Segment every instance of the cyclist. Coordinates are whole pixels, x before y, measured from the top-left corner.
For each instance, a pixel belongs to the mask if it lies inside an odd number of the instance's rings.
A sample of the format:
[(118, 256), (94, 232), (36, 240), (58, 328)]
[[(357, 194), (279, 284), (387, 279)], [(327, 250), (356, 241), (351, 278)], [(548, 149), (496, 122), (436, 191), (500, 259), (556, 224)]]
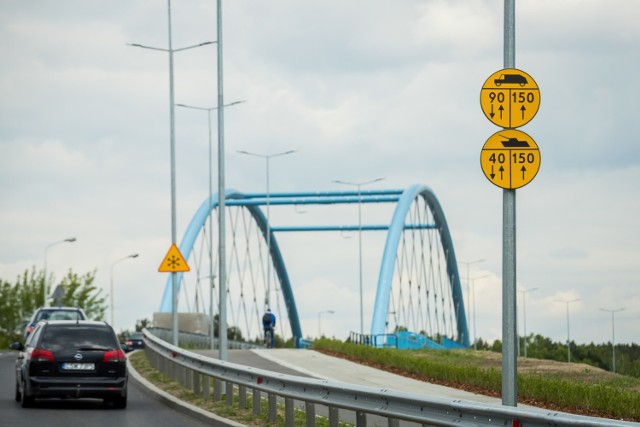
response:
[(268, 307), (262, 319), (264, 333), (265, 345), (269, 348), (274, 348), (275, 346), (274, 331), (276, 323), (276, 317)]

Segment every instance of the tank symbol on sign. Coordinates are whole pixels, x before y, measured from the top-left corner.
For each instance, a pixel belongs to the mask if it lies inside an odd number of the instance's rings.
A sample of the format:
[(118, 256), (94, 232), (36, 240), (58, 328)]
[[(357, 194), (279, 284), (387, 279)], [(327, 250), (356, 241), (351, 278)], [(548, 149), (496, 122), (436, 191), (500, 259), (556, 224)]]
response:
[(526, 141), (521, 141), (514, 137), (508, 137), (503, 135), (499, 135), (504, 138), (508, 138), (507, 139), (506, 141), (501, 141), (502, 145), (506, 148), (530, 147), (530, 144)]
[(516, 189), (524, 186), (533, 180), (540, 168), (540, 153), (536, 142), (527, 134), (518, 130), (505, 130), (497, 132), (488, 139), (482, 149), (480, 160), (483, 172), (487, 179), (493, 184), (504, 189)]

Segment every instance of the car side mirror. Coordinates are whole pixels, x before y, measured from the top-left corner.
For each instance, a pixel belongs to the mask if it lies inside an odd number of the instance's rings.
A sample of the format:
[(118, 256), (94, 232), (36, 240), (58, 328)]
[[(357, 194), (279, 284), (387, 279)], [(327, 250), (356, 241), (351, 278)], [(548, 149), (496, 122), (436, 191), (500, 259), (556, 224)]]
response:
[(23, 351), (24, 349), (24, 347), (22, 343), (18, 342), (12, 342), (9, 346), (11, 349), (19, 351)]

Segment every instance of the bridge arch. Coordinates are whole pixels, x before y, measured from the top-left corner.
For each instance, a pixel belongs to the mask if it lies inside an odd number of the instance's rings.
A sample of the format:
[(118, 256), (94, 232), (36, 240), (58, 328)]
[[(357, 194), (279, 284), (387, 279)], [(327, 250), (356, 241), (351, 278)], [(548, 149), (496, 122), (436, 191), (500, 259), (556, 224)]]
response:
[[(372, 336), (384, 334), (389, 323), (390, 303), (398, 304), (398, 296), (405, 292), (405, 297), (416, 290), (400, 290), (400, 294), (395, 291), (399, 282), (408, 281), (408, 287), (417, 286), (419, 290), (427, 295), (424, 300), (431, 299), (433, 306), (429, 307), (424, 301), (418, 310), (433, 311), (444, 320), (445, 315), (452, 317), (445, 328), (450, 330), (425, 333), (420, 326), (414, 326), (415, 332), (443, 339), (451, 337), (458, 345), (469, 347), (469, 336), (456, 257), (450, 232), (441, 205), (432, 190), (427, 186), (416, 184), (402, 190), (380, 190), (333, 192), (270, 193), (271, 205), (317, 205), (357, 203), (396, 203), (390, 224), (364, 225), (269, 226), (266, 217), (260, 207), (266, 203), (265, 194), (245, 193), (227, 189), (225, 203), (228, 208), (235, 207), (248, 212), (264, 244), (270, 232), (271, 251), (266, 262), (271, 262), (281, 288), (291, 334), (296, 346), (303, 335), (293, 291), (284, 260), (275, 233), (284, 232), (370, 231), (387, 231), (386, 241), (382, 255), (370, 331)], [(216, 193), (201, 204), (188, 226), (179, 246), (182, 255), (189, 261), (200, 232), (204, 232), (208, 218), (218, 208), (218, 197)], [(171, 277), (168, 276), (160, 308), (160, 312), (171, 312), (172, 306)], [(411, 263), (415, 271), (410, 274), (402, 271), (404, 262)], [(183, 273), (177, 273), (177, 291), (179, 294), (183, 281)], [(406, 248), (411, 246), (423, 246), (421, 254)], [(433, 251), (436, 255), (425, 255), (425, 251)], [(437, 287), (433, 287), (433, 280), (439, 280)], [(258, 314), (254, 303), (253, 311)], [(399, 270), (402, 277), (397, 277)]]
[(371, 336), (385, 335), (385, 327), (389, 313), (389, 307), (398, 251), (403, 232), (406, 228), (405, 222), (416, 199), (421, 198), (425, 201), (431, 211), (436, 230), (438, 230), (446, 262), (446, 272), (449, 280), (450, 288), (456, 320), (457, 337), (456, 341), (465, 347), (469, 347), (469, 336), (457, 263), (453, 243), (444, 213), (438, 200), (433, 191), (429, 187), (417, 184), (407, 188), (399, 198), (389, 229), (382, 259), (371, 326)]
[[(299, 317), (291, 284), (279, 246), (271, 230), (270, 242), (271, 252), (270, 256), (272, 260), (276, 274), (280, 282), (294, 342), (297, 344), (302, 337), (302, 332)], [(219, 206), (219, 194), (214, 194), (202, 203), (186, 229), (185, 233), (179, 247), (181, 253), (185, 259), (189, 259), (199, 233), (203, 228), (211, 212)], [(251, 214), (266, 240), (267, 226), (267, 219), (257, 205), (247, 204), (245, 207)], [(166, 282), (159, 312), (170, 312), (172, 308), (172, 294), (171, 277), (169, 276)], [(244, 194), (230, 188), (226, 193), (225, 201), (236, 200), (242, 200), (246, 198)], [(183, 273), (177, 273), (177, 291), (179, 295), (182, 282)]]

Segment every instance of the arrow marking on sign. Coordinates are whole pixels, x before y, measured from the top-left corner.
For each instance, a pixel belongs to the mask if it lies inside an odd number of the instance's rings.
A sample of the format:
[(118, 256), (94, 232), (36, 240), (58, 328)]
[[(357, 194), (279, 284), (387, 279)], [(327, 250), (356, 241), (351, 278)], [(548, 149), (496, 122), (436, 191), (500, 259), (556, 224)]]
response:
[(491, 110), (490, 114), (491, 118), (493, 118), (495, 114), (493, 110), (493, 103), (491, 106)]
[(525, 177), (526, 167), (523, 165), (521, 169), (522, 173), (522, 179), (524, 180)]
[(492, 166), (491, 164), (491, 173), (490, 175), (492, 179), (495, 177), (494, 168), (493, 164)]
[(502, 105), (501, 104), (498, 110), (500, 111), (500, 119), (504, 118), (503, 117), (503, 115), (502, 114), (504, 109)]
[(503, 174), (504, 170), (503, 166), (500, 166), (499, 173), (500, 171), (500, 178), (502, 181), (503, 177)]
[(525, 115), (526, 107), (523, 105), (521, 108), (522, 116), (523, 121), (525, 117)]

